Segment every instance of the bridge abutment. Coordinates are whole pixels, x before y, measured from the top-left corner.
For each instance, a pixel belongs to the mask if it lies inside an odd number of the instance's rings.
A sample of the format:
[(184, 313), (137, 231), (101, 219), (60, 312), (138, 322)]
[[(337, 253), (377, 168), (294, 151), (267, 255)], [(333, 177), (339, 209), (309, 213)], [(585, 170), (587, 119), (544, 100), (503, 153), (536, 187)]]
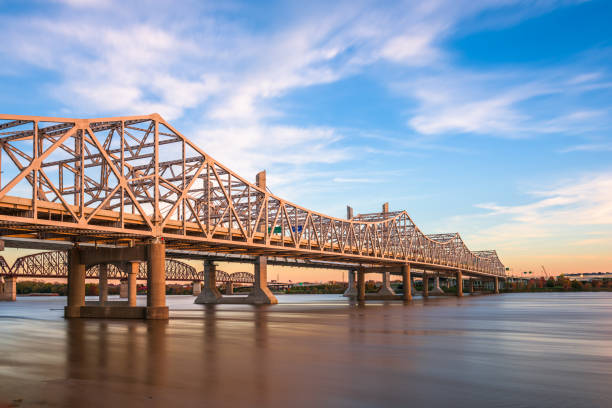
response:
[(3, 280), (4, 281), (0, 280), (0, 301), (16, 301), (16, 295), (17, 293), (16, 286), (17, 276), (5, 276)]

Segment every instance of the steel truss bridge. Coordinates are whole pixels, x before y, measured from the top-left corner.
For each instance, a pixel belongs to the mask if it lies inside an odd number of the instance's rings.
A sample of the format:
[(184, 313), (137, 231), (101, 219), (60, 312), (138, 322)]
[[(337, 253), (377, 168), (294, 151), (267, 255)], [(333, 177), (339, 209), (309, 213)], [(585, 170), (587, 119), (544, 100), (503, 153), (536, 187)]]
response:
[(458, 233), (426, 235), (417, 227), (406, 211), (361, 214), (347, 219), (336, 218), (312, 211), (271, 194), (265, 187), (265, 173), (259, 173), (257, 183), (249, 182), (212, 158), (157, 114), (145, 116), (85, 119), (6, 115), (0, 115), (0, 235), (23, 241), (22, 248), (32, 239), (121, 246), (129, 246), (161, 238), (168, 250), (289, 258), (317, 262), (343, 263), (365, 267), (393, 267), (409, 264), (413, 267), (441, 271), (460, 271), (464, 274), (481, 277), (505, 277), (505, 269), (495, 251), (470, 251)]
[[(31, 278), (68, 278), (68, 259), (66, 251), (47, 251), (20, 257), (16, 259), (11, 267), (1, 255), (0, 257), (0, 275)], [(166, 281), (177, 281), (181, 282), (202, 281), (204, 272), (199, 270), (188, 264), (174, 259), (165, 259), (165, 275)], [(250, 284), (254, 283), (254, 275), (247, 272), (228, 273), (221, 270), (216, 270), (216, 282), (229, 283)], [(121, 263), (108, 263), (107, 279), (127, 279), (127, 264)], [(89, 266), (86, 270), (86, 279), (99, 279), (99, 264)], [(147, 263), (140, 263), (138, 269), (137, 280), (147, 280)]]

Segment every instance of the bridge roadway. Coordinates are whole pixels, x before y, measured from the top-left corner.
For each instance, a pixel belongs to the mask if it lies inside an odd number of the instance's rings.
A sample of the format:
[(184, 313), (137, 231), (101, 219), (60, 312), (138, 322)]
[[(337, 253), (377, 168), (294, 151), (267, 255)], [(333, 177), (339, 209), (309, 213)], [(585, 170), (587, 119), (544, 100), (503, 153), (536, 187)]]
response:
[[(264, 172), (257, 174), (256, 183), (250, 183), (209, 156), (157, 114), (144, 116), (90, 119), (79, 119), (8, 115), (0, 115), (0, 233), (9, 247), (35, 248), (47, 242), (64, 242), (72, 245), (67, 254), (69, 290), (65, 316), (168, 318), (165, 302), (165, 256), (174, 253), (186, 258), (204, 259), (204, 290), (196, 299), (197, 304), (226, 302), (216, 289), (216, 260), (236, 256), (254, 263), (254, 289), (246, 301), (250, 303), (276, 303), (267, 286), (267, 264), (269, 259), (285, 259), (296, 266), (316, 266), (348, 269), (351, 283), (357, 275), (356, 298), (365, 300), (364, 277), (366, 273), (382, 273), (387, 282), (389, 274), (400, 274), (407, 285), (411, 279), (411, 269), (417, 268), (446, 277), (454, 277), (461, 296), (463, 276), (494, 282), (496, 289), (505, 276), (505, 269), (495, 251), (470, 251), (458, 233), (424, 235), (405, 211), (390, 211), (387, 203), (381, 212), (355, 215), (349, 206), (346, 219), (332, 217), (303, 208), (269, 193)], [(148, 295), (146, 308), (125, 310), (104, 305), (94, 309), (84, 304), (84, 286), (87, 265), (130, 263), (136, 276), (139, 263), (146, 263)], [(409, 301), (411, 290), (402, 296)]]

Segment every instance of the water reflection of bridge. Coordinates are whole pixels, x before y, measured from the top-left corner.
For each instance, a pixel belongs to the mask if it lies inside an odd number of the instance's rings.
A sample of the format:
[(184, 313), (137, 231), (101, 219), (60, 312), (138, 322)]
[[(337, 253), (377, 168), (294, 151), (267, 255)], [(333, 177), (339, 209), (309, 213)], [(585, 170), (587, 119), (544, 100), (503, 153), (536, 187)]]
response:
[[(464, 277), (490, 281), (498, 289), (500, 279), (505, 280), (505, 269), (495, 251), (471, 251), (458, 233), (425, 235), (405, 211), (390, 211), (386, 204), (381, 212), (354, 215), (350, 207), (345, 220), (309, 210), (274, 195), (267, 190), (265, 172), (258, 173), (255, 183), (250, 183), (209, 156), (157, 114), (144, 116), (92, 119), (79, 119), (10, 115), (0, 115), (0, 233), (8, 247), (54, 249), (63, 244), (67, 252), (68, 302), (65, 317), (142, 317), (167, 319), (168, 311), (165, 300), (166, 256), (204, 260), (204, 288), (196, 303), (220, 303), (226, 301), (215, 287), (218, 273), (214, 261), (225, 256), (254, 264), (253, 289), (246, 302), (256, 304), (277, 302), (267, 285), (268, 258), (297, 260), (294, 266), (335, 268), (349, 270), (349, 294), (362, 301), (366, 299), (364, 282), (366, 273), (381, 273), (385, 284), (380, 297), (397, 298), (388, 285), (390, 274), (401, 275), (405, 287), (410, 287), (412, 269), (422, 270), (424, 282), (430, 277), (455, 279), (458, 295), (462, 296)], [(117, 264), (126, 265), (129, 292), (133, 291), (142, 264), (146, 264), (147, 290), (147, 307), (139, 309), (86, 307), (84, 295), (87, 271), (93, 265), (104, 265), (98, 274), (102, 284), (108, 277), (108, 270)], [(413, 291), (405, 289), (402, 299), (411, 300)], [(14, 286), (14, 275), (6, 275), (10, 287)]]

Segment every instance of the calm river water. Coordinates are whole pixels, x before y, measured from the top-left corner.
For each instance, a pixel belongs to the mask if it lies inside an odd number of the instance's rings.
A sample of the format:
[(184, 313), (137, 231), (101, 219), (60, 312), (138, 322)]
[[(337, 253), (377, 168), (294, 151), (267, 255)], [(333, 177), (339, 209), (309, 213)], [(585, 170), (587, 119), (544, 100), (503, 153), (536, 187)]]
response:
[(105, 407), (317, 407), (322, 406), (345, 407), (612, 407), (612, 293), (551, 293), (418, 299), (408, 306), (398, 302), (372, 302), (362, 307), (336, 295), (279, 295), (280, 305), (264, 307), (241, 305), (199, 306), (189, 296), (168, 296), (171, 314), (170, 322), (136, 321), (65, 320), (61, 317), (65, 298), (18, 298), (17, 302), (0, 302), (0, 406)]

